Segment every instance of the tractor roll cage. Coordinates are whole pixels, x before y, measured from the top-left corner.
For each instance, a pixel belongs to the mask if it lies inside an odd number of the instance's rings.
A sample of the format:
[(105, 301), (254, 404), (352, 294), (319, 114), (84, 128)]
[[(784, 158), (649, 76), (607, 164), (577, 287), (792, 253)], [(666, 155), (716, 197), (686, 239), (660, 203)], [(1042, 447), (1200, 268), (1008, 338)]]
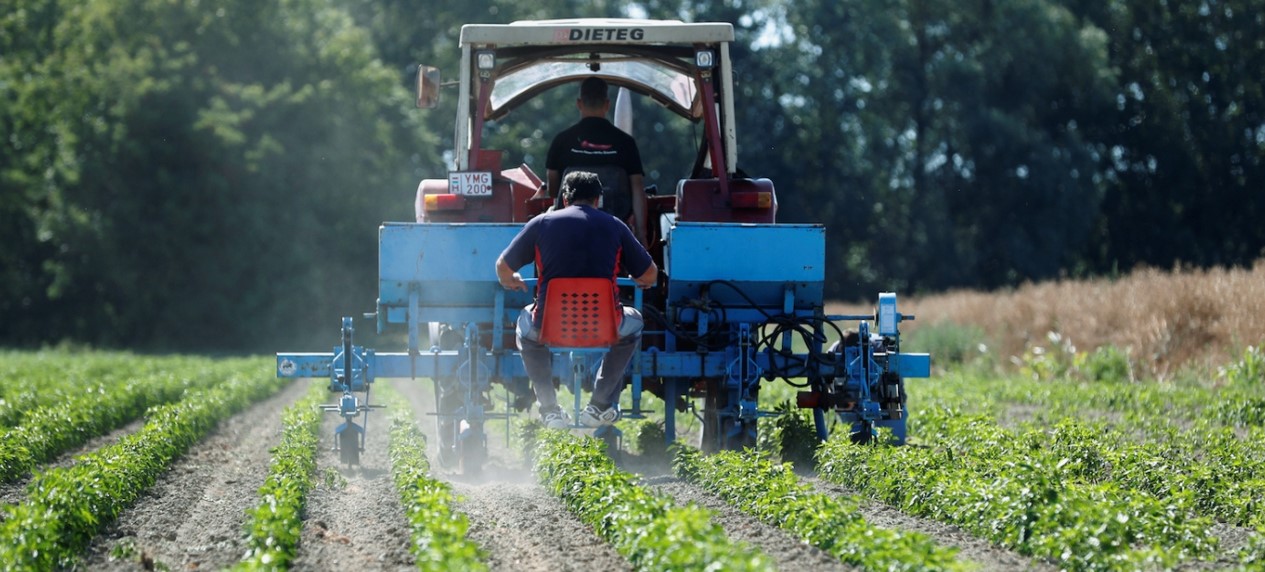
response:
[[(610, 83), (649, 97), (680, 116), (695, 122), (701, 120), (703, 115), (697, 87), (693, 62), (695, 49), (671, 46), (657, 47), (630, 47), (613, 51), (610, 46), (589, 45), (566, 48), (509, 48), (496, 50), (498, 63), (493, 75), (494, 84), (485, 119), (495, 120), (505, 116), (515, 108), (539, 94), (560, 85), (592, 76), (601, 77)], [(600, 71), (591, 71), (589, 65), (595, 62), (600, 64)]]
[[(507, 25), (463, 25), (460, 43), (462, 48), (457, 117), (454, 135), (456, 170), (471, 169), (471, 157), (482, 141), (480, 131), (485, 121), (498, 119), (544, 91), (594, 75), (648, 97), (690, 121), (706, 124), (713, 162), (732, 170), (737, 165), (735, 119), (729, 45), (734, 39), (732, 25), (725, 23), (692, 23), (623, 19), (579, 19), (512, 23)], [(714, 66), (700, 70), (693, 60), (697, 51), (714, 51)], [(493, 51), (496, 62), (492, 69), (477, 69), (476, 52)], [(602, 68), (594, 72), (588, 67), (595, 55)], [(713, 100), (716, 108), (708, 109), (707, 100)], [(509, 87), (498, 89), (498, 82)]]

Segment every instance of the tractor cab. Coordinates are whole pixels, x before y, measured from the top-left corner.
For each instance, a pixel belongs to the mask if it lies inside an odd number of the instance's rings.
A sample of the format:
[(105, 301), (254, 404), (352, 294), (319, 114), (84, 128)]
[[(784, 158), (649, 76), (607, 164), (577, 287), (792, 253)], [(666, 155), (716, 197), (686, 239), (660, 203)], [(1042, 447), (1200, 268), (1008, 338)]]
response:
[[(541, 93), (595, 76), (620, 89), (615, 104), (614, 123), (626, 131), (631, 129), (625, 91), (649, 98), (682, 119), (702, 125), (697, 154), (680, 160), (689, 165), (687, 178), (657, 184), (675, 191), (655, 196), (634, 196), (632, 201), (646, 201), (646, 235), (653, 245), (664, 232), (658, 221), (773, 223), (777, 201), (771, 181), (737, 176), (736, 137), (729, 45), (735, 39), (731, 24), (623, 19), (580, 19), (519, 22), (503, 25), (465, 25), (460, 34), (461, 61), (454, 137), (453, 164), (446, 180), (424, 179), (417, 191), (415, 207), (418, 222), (524, 222), (552, 205), (552, 199), (534, 198), (546, 182), (527, 165), (504, 169), (501, 151), (484, 148), (484, 125), (501, 119)], [(437, 106), (441, 81), (437, 69), (421, 65), (418, 75), (418, 106)], [(643, 156), (655, 152), (644, 142), (640, 142)]]

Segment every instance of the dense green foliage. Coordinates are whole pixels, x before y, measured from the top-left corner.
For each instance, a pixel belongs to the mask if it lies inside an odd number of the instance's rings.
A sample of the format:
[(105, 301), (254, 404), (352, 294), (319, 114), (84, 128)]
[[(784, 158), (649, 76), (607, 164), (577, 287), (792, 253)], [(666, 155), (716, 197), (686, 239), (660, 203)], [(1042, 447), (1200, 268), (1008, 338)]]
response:
[(46, 391), (58, 400), (20, 412), (20, 423), (0, 432), (0, 483), (21, 478), (37, 465), (142, 416), (149, 407), (180, 400), (189, 391), (209, 388), (219, 383), (232, 372), (242, 370), (244, 364), (258, 365), (258, 361), (231, 360), (217, 363), (203, 358), (144, 358), (122, 354), (84, 354), (76, 356), (61, 354), (66, 362), (78, 362), (90, 370), (102, 370), (100, 362), (113, 365), (113, 371), (103, 371), (99, 379), (83, 378), (73, 385), (60, 387), (57, 369), (6, 378), (3, 383), (6, 391), (24, 395), (23, 391)]
[(25, 343), (68, 337), (99, 344), (131, 347), (261, 349), (284, 332), (318, 339), (316, 326), (372, 306), (376, 227), (382, 220), (409, 220), (417, 170), (435, 171), (437, 151), (408, 108), (410, 96), (380, 59), (366, 32), (333, 0), (248, 1), (175, 3), (158, 0), (6, 0), (0, 12), (0, 132), (4, 132), (0, 166), (0, 315), (5, 320), (4, 342)]
[(302, 514), (308, 492), (313, 488), (315, 482), (319, 433), (322, 416), (319, 406), (329, 393), (323, 384), (313, 383), (304, 398), (283, 412), (281, 441), (272, 451), (272, 458), (266, 480), (259, 490), (260, 504), (248, 510), (249, 518), (246, 528), (248, 535), (248, 551), (235, 570), (285, 570), (296, 555), (303, 526)]
[(911, 513), (951, 523), (1017, 551), (1053, 560), (1067, 569), (1164, 569), (1207, 566), (1225, 570), (1240, 561), (1260, 566), (1265, 534), (1260, 508), (1265, 502), (1265, 427), (1236, 414), (1264, 401), (1265, 385), (1251, 376), (1258, 353), (1249, 347), (1241, 359), (1225, 367), (1220, 379), (1137, 383), (1111, 376), (1095, 379), (1066, 372), (1059, 378), (1021, 376), (998, 378), (956, 371), (910, 388), (911, 402), (918, 402), (910, 417), (911, 447), (858, 447), (834, 438), (819, 451), (819, 474)]
[(670, 500), (639, 485), (635, 476), (618, 469), (605, 453), (601, 442), (591, 438), (580, 438), (559, 430), (539, 430), (534, 458), (534, 467), (540, 482), (552, 491), (581, 520), (590, 525), (638, 570), (771, 570), (767, 556), (745, 545), (730, 542), (721, 528), (711, 521), (709, 512), (696, 506), (674, 506)]
[[(1259, 39), (1264, 0), (1185, 2), (1051, 0), (745, 1), (649, 0), (639, 3), (483, 0), (423, 8), (404, 0), (301, 0), (176, 3), (157, 0), (2, 0), (0, 9), (0, 257), (0, 344), (35, 344), (64, 339), (138, 347), (256, 349), (273, 344), (325, 344), (337, 317), (371, 309), (375, 290), (375, 229), (382, 220), (412, 220), (412, 194), (419, 178), (443, 176), (456, 98), (429, 114), (410, 109), (409, 69), (418, 61), (438, 65), (450, 78), (457, 70), (457, 34), (465, 22), (502, 23), (520, 19), (628, 15), (733, 22), (742, 170), (777, 182), (782, 220), (821, 222), (829, 226), (828, 294), (833, 297), (867, 300), (875, 290), (932, 291), (952, 287), (996, 287), (1061, 275), (1114, 273), (1142, 264), (1247, 265), (1265, 249), (1265, 79), (1265, 43)], [(487, 128), (488, 146), (505, 150), (507, 167), (524, 161), (540, 173), (549, 137), (574, 119), (571, 92), (564, 87)], [(654, 105), (638, 100), (636, 134), (644, 142), (648, 181), (670, 191), (692, 161), (698, 126), (679, 124)]]
[(22, 503), (4, 506), (5, 518), (0, 527), (0, 559), (8, 570), (48, 570), (67, 565), (94, 534), (130, 505), (166, 471), (174, 459), (215, 427), (217, 423), (283, 387), (288, 381), (258, 374), (259, 362), (241, 365), (237, 372), (216, 387), (191, 393), (183, 400), (151, 409), (144, 427), (112, 444), (78, 458), (73, 466), (49, 470), (38, 475), (27, 487), (27, 497)]

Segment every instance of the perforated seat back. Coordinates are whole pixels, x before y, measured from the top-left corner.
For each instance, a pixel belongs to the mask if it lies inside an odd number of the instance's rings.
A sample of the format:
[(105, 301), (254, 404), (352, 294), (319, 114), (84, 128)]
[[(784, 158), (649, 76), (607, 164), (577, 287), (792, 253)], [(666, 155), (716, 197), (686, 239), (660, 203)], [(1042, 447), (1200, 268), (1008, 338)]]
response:
[(617, 342), (622, 311), (616, 301), (616, 292), (613, 280), (606, 278), (556, 278), (549, 281), (543, 311), (540, 342), (546, 346), (565, 348), (587, 348), (610, 347)]

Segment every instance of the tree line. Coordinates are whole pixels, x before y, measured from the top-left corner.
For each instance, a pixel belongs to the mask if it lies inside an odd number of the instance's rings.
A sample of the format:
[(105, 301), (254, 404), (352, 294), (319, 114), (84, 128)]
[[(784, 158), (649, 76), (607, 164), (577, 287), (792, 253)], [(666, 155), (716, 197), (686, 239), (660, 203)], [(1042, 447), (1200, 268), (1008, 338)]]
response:
[[(956, 288), (1001, 289), (1031, 280), (1120, 273), (1141, 265), (1245, 266), (1265, 254), (1265, 173), (1263, 0), (1156, 2), (1152, 0), (763, 0), (614, 2), (474, 0), (458, 3), (393, 0), (227, 0), (193, 3), (152, 0), (0, 0), (0, 344), (31, 345), (61, 341), (162, 350), (258, 351), (320, 349), (336, 341), (339, 316), (371, 311), (376, 293), (376, 228), (383, 220), (412, 220), (412, 195), (420, 178), (444, 177), (452, 137), (453, 97), (426, 114), (411, 108), (411, 68), (422, 62), (456, 73), (460, 25), (546, 18), (631, 16), (732, 22), (742, 170), (776, 182), (783, 222), (819, 222), (828, 226), (828, 294), (839, 299), (869, 299), (879, 289), (918, 294)], [(540, 173), (550, 137), (575, 119), (571, 93), (561, 89), (487, 129), (489, 145), (506, 150), (506, 166), (524, 162)], [(692, 161), (698, 128), (678, 125), (639, 101), (635, 134), (642, 143), (650, 182), (671, 190)]]

